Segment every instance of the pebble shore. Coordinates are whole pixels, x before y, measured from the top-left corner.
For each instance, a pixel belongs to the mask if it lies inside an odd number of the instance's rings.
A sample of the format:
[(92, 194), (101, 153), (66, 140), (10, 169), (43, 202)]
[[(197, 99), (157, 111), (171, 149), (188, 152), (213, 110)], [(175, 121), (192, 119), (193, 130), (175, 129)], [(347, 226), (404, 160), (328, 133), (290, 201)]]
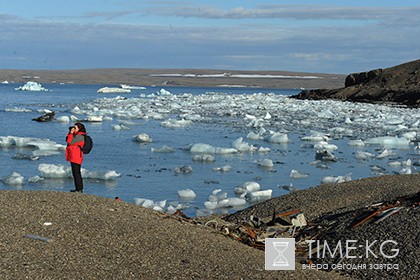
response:
[[(292, 272), (264, 271), (264, 252), (253, 248), (224, 236), (208, 227), (181, 222), (167, 215), (149, 210), (133, 204), (85, 194), (44, 191), (0, 190), (0, 203), (2, 211), (0, 218), (0, 275), (0, 279), (281, 279), (331, 279), (331, 274), (308, 270), (299, 270)], [(334, 275), (333, 279), (340, 279), (339, 275)]]
[[(130, 203), (84, 194), (44, 191), (0, 190), (0, 201), (2, 208), (0, 219), (1, 234), (0, 239), (0, 273), (2, 279), (380, 279), (408, 279), (420, 273), (418, 263), (409, 263), (419, 258), (419, 208), (393, 215), (385, 223), (364, 226), (355, 234), (361, 238), (365, 236), (376, 238), (382, 234), (406, 244), (410, 250), (401, 250), (400, 270), (396, 272), (378, 271), (362, 271), (354, 273), (305, 270), (296, 264), (296, 271), (264, 271), (264, 252), (248, 246), (225, 236), (207, 226), (181, 222), (166, 214), (155, 212)], [(333, 213), (351, 213), (369, 204), (413, 194), (420, 193), (420, 175), (397, 175), (365, 179), (334, 185), (323, 185), (275, 198), (224, 218), (231, 221), (238, 220), (251, 214), (263, 216), (267, 214), (271, 215), (274, 210), (279, 212), (299, 208), (309, 220), (315, 220)], [(341, 215), (342, 230), (337, 230), (337, 238), (346, 238), (352, 232), (345, 226), (349, 219)]]

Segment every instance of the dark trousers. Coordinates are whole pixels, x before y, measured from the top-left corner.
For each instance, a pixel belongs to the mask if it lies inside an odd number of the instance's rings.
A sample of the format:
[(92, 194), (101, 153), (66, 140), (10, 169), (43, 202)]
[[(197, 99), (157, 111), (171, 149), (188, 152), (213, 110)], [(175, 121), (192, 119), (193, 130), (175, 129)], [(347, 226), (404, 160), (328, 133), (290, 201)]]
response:
[(83, 189), (83, 182), (81, 174), (81, 165), (76, 163), (71, 162), (72, 175), (73, 175), (75, 185), (75, 189), (78, 191), (82, 191)]

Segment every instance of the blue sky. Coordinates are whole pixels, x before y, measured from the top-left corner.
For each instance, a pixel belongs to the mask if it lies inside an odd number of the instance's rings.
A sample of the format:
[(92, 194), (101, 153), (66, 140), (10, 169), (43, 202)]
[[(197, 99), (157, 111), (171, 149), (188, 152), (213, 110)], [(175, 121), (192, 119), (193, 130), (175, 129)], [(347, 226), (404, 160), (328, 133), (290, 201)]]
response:
[(309, 72), (340, 73), (345, 74), (378, 68), (384, 68), (417, 59), (420, 55), (420, 6), (417, 1), (356, 0), (350, 1), (297, 1), (248, 0), (238, 1), (214, 0), (210, 1), (166, 0), (162, 1), (108, 0), (0, 0), (0, 69), (74, 69), (97, 68), (184, 68), (242, 70), (279, 70)]

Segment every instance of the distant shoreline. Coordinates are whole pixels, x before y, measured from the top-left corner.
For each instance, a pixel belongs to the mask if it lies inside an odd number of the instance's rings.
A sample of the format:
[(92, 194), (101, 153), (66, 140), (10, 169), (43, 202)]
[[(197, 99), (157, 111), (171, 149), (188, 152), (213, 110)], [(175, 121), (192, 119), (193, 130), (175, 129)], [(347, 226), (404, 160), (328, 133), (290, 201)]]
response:
[(181, 86), (204, 87), (235, 87), (258, 88), (293, 88), (302, 89), (335, 88), (343, 87), (346, 75), (338, 74), (313, 73), (280, 71), (242, 71), (190, 69), (149, 69), (110, 68), (106, 69), (55, 70), (0, 70), (0, 82), (9, 81), (7, 82), (22, 83), (29, 81), (35, 81), (41, 83), (65, 83), (88, 84), (117, 85), (124, 84), (139, 86)]

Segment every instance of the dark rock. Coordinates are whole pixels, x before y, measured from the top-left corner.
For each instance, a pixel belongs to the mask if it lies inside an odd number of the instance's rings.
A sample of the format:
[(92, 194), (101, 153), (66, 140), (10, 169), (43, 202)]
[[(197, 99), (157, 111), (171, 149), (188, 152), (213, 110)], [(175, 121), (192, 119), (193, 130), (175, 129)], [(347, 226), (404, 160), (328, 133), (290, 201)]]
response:
[(408, 106), (413, 107), (420, 107), (420, 59), (414, 61), (384, 69), (378, 69), (366, 72), (352, 74), (348, 75), (345, 81), (345, 87), (336, 89), (325, 89), (305, 90), (292, 97), (298, 99), (310, 99), (314, 100), (327, 99), (333, 99), (359, 102), (380, 103), (388, 103)]
[(52, 121), (54, 119), (55, 113), (53, 112), (49, 113), (47, 113), (44, 115), (37, 118), (32, 119), (32, 120), (40, 122), (45, 122)]

